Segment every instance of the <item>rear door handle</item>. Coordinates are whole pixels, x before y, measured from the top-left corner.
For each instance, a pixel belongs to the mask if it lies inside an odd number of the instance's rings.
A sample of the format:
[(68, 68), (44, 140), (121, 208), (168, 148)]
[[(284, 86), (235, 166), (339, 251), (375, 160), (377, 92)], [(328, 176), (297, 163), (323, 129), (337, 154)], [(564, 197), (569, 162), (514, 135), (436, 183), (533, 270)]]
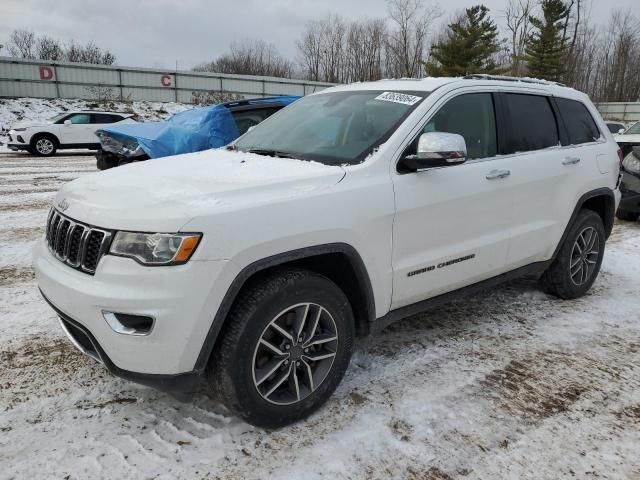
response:
[(486, 177), (487, 180), (499, 179), (508, 177), (510, 174), (510, 170), (493, 170), (487, 174)]
[(582, 160), (578, 157), (566, 157), (562, 162), (563, 165), (573, 165), (578, 163)]

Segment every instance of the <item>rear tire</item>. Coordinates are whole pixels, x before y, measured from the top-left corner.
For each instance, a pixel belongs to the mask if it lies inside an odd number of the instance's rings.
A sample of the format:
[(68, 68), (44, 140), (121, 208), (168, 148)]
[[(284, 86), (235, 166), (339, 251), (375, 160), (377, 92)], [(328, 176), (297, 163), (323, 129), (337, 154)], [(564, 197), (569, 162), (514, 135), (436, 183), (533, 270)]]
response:
[(632, 212), (621, 210), (619, 209), (616, 213), (616, 217), (621, 220), (626, 221), (630, 221), (632, 222), (637, 220), (639, 215), (640, 214)]
[(350, 361), (355, 333), (352, 309), (346, 296), (338, 286), (324, 276), (303, 269), (292, 269), (275, 273), (252, 282), (241, 292), (228, 317), (209, 369), (209, 379), (223, 403), (234, 413), (253, 425), (266, 428), (278, 428), (305, 418), (326, 402), (342, 379)]
[(35, 136), (31, 141), (31, 147), (36, 155), (41, 156), (46, 156), (46, 157), (55, 155), (56, 151), (58, 147), (58, 142), (56, 138), (52, 135), (46, 134), (40, 134)]
[(554, 261), (541, 277), (541, 284), (546, 292), (564, 299), (573, 299), (583, 296), (590, 288), (597, 277), (603, 258), (606, 238), (602, 220), (596, 212), (586, 209), (580, 211), (575, 221), (571, 227)]

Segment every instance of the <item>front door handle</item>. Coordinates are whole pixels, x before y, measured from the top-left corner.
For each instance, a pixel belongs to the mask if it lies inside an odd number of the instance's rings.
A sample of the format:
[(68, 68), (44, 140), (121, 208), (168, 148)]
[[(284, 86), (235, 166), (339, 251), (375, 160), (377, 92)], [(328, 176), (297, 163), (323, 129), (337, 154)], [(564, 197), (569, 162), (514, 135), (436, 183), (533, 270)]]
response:
[(493, 170), (487, 174), (486, 177), (487, 180), (499, 179), (508, 177), (511, 173), (510, 170)]
[(562, 162), (563, 165), (573, 165), (578, 163), (582, 160), (578, 157), (566, 157)]

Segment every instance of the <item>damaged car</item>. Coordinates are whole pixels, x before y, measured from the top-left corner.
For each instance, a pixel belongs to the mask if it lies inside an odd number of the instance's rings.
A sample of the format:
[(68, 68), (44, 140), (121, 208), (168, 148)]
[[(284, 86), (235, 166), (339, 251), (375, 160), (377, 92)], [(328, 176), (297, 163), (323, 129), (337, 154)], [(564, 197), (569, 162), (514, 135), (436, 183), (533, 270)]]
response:
[(129, 163), (216, 148), (229, 144), (250, 129), (281, 109), (299, 99), (296, 95), (275, 97), (237, 101), (192, 109), (172, 115), (166, 121), (142, 123), (131, 125), (119, 125), (98, 130), (96, 134), (100, 143), (100, 148), (96, 154), (97, 168), (103, 170)]

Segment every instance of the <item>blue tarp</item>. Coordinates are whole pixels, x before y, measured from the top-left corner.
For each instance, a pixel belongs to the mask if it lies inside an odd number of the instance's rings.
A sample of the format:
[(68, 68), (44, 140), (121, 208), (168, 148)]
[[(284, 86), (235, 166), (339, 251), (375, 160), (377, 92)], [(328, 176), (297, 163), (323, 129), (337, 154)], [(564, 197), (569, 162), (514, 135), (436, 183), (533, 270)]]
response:
[[(239, 136), (238, 128), (229, 109), (223, 105), (204, 106), (175, 114), (165, 121), (131, 124), (124, 124), (101, 129), (97, 133), (104, 132), (122, 141), (132, 141), (138, 144), (150, 158), (156, 158), (200, 151), (212, 148), (216, 148), (229, 144)], [(258, 104), (279, 102), (287, 104), (291, 103), (301, 97), (285, 96), (251, 100), (249, 104)]]

